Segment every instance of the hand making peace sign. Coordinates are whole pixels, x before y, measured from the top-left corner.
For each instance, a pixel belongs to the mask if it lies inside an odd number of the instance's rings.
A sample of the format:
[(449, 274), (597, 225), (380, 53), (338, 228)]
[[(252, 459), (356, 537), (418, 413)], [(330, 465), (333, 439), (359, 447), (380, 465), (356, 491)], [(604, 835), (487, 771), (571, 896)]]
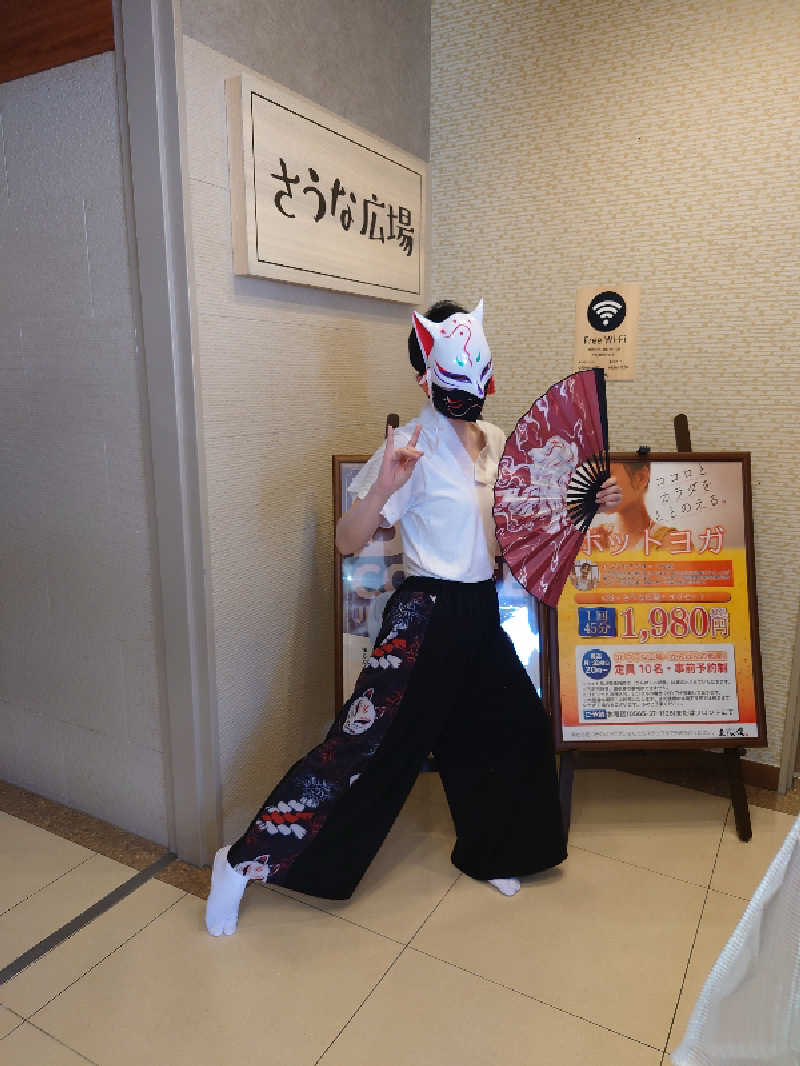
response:
[(421, 429), (417, 424), (407, 445), (396, 448), (394, 444), (394, 431), (392, 427), (388, 427), (384, 453), (377, 482), (381, 489), (388, 497), (400, 488), (410, 479), (417, 463), (424, 453), (416, 447)]

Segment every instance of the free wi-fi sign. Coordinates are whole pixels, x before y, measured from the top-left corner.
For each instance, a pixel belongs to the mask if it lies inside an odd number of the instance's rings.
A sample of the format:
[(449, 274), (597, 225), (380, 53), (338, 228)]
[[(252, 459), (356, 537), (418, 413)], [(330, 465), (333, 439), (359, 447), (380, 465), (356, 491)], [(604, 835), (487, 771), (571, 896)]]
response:
[(579, 288), (577, 295), (574, 370), (603, 367), (609, 380), (629, 380), (635, 377), (635, 358), (640, 296), (640, 287), (638, 283), (586, 285)]

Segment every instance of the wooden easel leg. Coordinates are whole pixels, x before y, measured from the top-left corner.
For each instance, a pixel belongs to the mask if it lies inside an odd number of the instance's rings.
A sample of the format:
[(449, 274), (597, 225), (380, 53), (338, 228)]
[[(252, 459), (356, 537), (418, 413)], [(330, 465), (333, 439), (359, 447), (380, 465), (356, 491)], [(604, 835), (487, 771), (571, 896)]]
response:
[(725, 753), (725, 758), (728, 771), (728, 776), (738, 838), (746, 843), (752, 836), (751, 822), (747, 796), (742, 775), (740, 748), (726, 748)]
[(559, 777), (559, 787), (562, 812), (562, 823), (565, 842), (568, 839), (571, 819), (571, 807), (575, 765), (575, 753), (571, 751), (565, 751), (560, 754)]

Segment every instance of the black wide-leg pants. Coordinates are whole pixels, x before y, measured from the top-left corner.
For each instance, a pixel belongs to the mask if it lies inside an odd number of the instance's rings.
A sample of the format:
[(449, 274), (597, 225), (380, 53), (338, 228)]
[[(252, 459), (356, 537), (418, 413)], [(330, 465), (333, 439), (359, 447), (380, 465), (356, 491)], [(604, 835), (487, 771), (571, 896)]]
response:
[(467, 584), (428, 578), (408, 578), (387, 603), (378, 640), (350, 697), (323, 742), (295, 764), (272, 792), (243, 836), (229, 849), (228, 862), (246, 875), (324, 898), (348, 899), (387, 835), (430, 751), (434, 753), (457, 833), (451, 860), (457, 868), (477, 879), (519, 877), (555, 866), (566, 858), (550, 721), (500, 621), (494, 582)]

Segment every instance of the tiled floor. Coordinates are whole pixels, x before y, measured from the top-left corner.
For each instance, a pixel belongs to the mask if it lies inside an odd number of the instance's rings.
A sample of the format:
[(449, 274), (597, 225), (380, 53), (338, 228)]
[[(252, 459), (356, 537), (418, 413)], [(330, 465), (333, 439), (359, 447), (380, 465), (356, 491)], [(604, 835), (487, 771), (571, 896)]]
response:
[[(452, 830), (437, 775), (423, 775), (384, 847), (351, 902), (332, 904), (257, 885), (248, 889), (236, 937), (213, 939), (204, 932), (202, 889), (208, 875), (175, 867), (148, 882), (0, 987), (0, 1061), (6, 1066), (185, 1066), (223, 1066), (242, 1061), (284, 1066), (475, 1066), (498, 1062), (510, 1066), (658, 1066), (680, 1039), (700, 986), (793, 821), (791, 814), (753, 807), (753, 842), (742, 845), (732, 827), (726, 799), (623, 772), (580, 771), (576, 778), (570, 857), (560, 870), (528, 880), (513, 900), (459, 874), (449, 863)], [(68, 813), (45, 814), (43, 806), (32, 825), (24, 811), (0, 814), (0, 969), (164, 853), (135, 838), (110, 850), (91, 820), (63, 839)]]

